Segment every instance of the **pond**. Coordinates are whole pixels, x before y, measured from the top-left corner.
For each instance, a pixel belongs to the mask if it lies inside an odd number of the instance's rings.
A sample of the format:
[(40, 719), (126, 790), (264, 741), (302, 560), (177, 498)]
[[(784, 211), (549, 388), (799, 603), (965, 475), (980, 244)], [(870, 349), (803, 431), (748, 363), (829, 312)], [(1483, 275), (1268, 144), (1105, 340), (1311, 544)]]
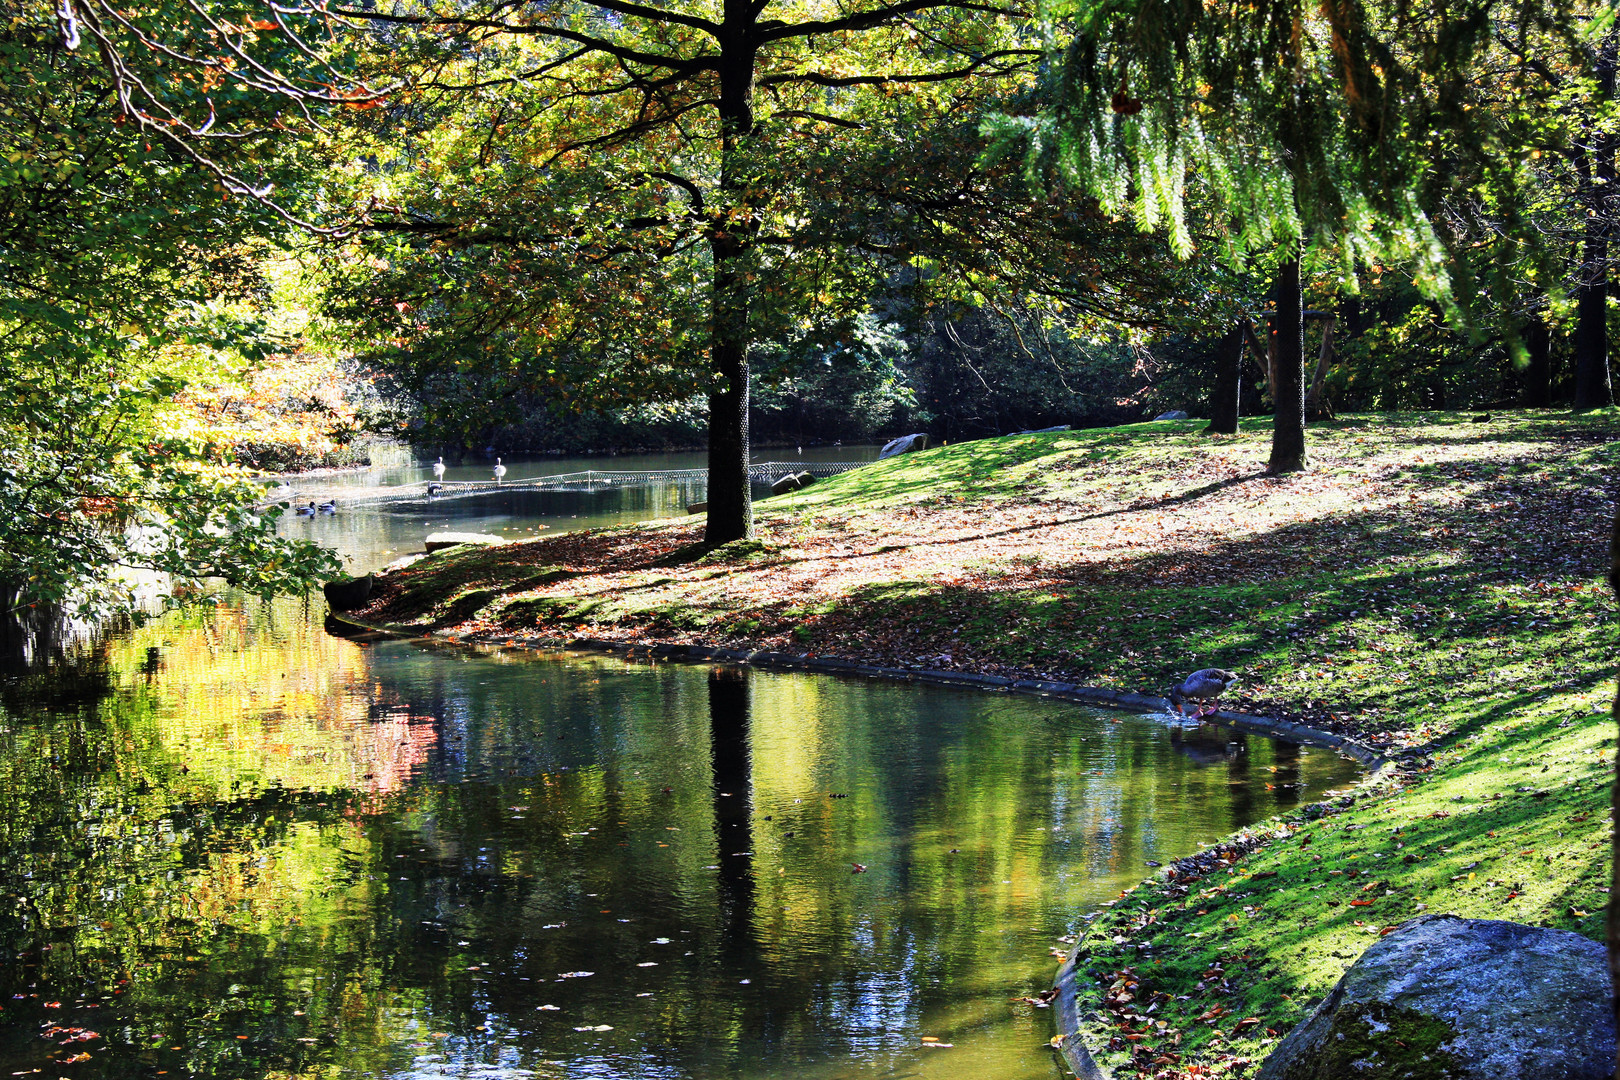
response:
[[(706, 482), (699, 476), (612, 488), (493, 491), (470, 497), (428, 498), (420, 486), (435, 478), (430, 466), (426, 464), (291, 479), (298, 503), (336, 501), (337, 511), (302, 517), (289, 514), (283, 531), (336, 549), (351, 573), (360, 574), (377, 569), (403, 554), (420, 549), (424, 535), (439, 530), (476, 531), (518, 539), (545, 532), (567, 531), (684, 514), (686, 507), (706, 498)], [(593, 470), (613, 472), (701, 470), (707, 466), (704, 453), (649, 453), (588, 457), (504, 457), (505, 483), (517, 484), (540, 477)], [(880, 446), (859, 444), (847, 446), (787, 447), (762, 450), (750, 456), (753, 463), (869, 462), (876, 459)], [(494, 458), (447, 460), (444, 480), (448, 482), (491, 481)], [(754, 483), (754, 498), (769, 496), (769, 484)]]
[(1083, 931), (1086, 915), (1165, 861), (1354, 778), (1354, 767), (1331, 753), (1011, 695), (822, 676), (330, 637), (317, 602), (224, 600), (219, 608), (112, 637), (87, 662), (52, 676), (0, 683), (0, 956), (0, 1069), (53, 1077), (390, 1077), (949, 1078), (999, 1080), (1058, 1077), (1049, 1013), (1008, 1000), (1049, 987), (1063, 937)]

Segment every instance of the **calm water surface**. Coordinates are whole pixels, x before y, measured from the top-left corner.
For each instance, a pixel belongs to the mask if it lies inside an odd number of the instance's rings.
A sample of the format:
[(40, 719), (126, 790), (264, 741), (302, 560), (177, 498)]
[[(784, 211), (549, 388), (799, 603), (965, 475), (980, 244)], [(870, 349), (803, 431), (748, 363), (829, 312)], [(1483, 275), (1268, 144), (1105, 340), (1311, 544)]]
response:
[[(416, 465), (333, 475), (292, 478), (298, 504), (336, 500), (339, 512), (305, 517), (288, 516), (285, 532), (335, 548), (351, 572), (358, 574), (379, 568), (403, 554), (420, 550), (423, 536), (438, 530), (476, 531), (516, 538), (685, 514), (686, 506), (706, 499), (706, 480), (698, 477), (616, 488), (509, 491), (451, 498), (429, 498), (419, 492), (378, 500), (404, 485), (419, 485), (434, 478), (429, 459)], [(696, 452), (579, 457), (503, 457), (508, 472), (502, 482), (510, 484), (545, 476), (586, 471), (697, 470), (706, 468), (707, 454)], [(778, 447), (757, 451), (750, 459), (755, 462), (866, 462), (875, 460), (880, 447), (874, 444), (831, 447)], [(491, 481), (494, 458), (446, 459), (446, 482)], [(769, 484), (755, 484), (755, 498), (769, 495)]]
[(1057, 1078), (1049, 1014), (1007, 1000), (1050, 985), (1058, 939), (1084, 925), (1083, 916), (1161, 862), (1353, 778), (1352, 766), (1331, 754), (1213, 732), (1173, 732), (1158, 721), (1003, 695), (813, 676), (337, 639), (322, 632), (318, 604), (231, 602), (205, 617), (174, 618), (108, 641), (97, 663), (54, 678), (0, 682), (0, 973), (0, 1066), (9, 1074), (78, 1078), (151, 1077), (795, 1078)]

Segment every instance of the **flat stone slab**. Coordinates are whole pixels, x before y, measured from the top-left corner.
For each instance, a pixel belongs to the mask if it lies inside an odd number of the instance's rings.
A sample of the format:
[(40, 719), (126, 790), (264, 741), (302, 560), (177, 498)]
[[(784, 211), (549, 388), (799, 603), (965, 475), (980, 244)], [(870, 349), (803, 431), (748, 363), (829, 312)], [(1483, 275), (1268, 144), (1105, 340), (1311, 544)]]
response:
[(462, 532), (445, 531), (429, 534), (424, 541), (425, 550), (430, 553), (459, 545), (494, 546), (505, 544), (505, 539), (497, 535)]
[(1411, 920), (1373, 945), (1354, 963), (1312, 1015), (1294, 1029), (1265, 1060), (1256, 1080), (1610, 1080), (1613, 1074), (1617, 1042), (1605, 950), (1601, 944), (1571, 932), (1495, 920), (1466, 919), (1452, 915), (1430, 915)]

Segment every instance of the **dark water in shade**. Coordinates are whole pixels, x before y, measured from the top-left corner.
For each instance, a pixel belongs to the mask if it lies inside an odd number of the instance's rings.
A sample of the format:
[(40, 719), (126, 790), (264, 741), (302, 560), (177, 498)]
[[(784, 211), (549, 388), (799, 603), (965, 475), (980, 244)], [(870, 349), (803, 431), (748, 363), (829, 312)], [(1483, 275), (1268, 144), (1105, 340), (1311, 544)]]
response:
[(804, 675), (342, 640), (321, 632), (318, 607), (291, 600), (170, 619), (108, 641), (95, 663), (55, 679), (0, 682), (0, 1077), (419, 1078), (1056, 1078), (1050, 1014), (1008, 1000), (1050, 985), (1058, 938), (1158, 862), (1353, 779), (1353, 766), (1330, 754), (1214, 732), (1172, 732), (1159, 721), (998, 694)]

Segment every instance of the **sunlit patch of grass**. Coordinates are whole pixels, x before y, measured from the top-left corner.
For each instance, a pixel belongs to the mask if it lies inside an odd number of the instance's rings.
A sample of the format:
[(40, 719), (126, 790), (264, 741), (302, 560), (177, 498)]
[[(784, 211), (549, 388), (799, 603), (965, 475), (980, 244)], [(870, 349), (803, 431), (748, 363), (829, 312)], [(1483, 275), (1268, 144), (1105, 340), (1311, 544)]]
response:
[[(1133, 1048), (1171, 1049), (1186, 1059), (1260, 1057), (1330, 989), (1349, 963), (1389, 928), (1424, 912), (1518, 921), (1567, 929), (1599, 939), (1608, 875), (1608, 788), (1612, 780), (1612, 725), (1596, 694), (1563, 693), (1456, 704), (1456, 737), (1418, 770), (1357, 796), (1329, 800), (1327, 817), (1313, 809), (1261, 827), (1277, 837), (1264, 849), (1184, 888), (1155, 877), (1122, 897), (1091, 926), (1082, 953), (1083, 983), (1108, 986), (1128, 971), (1138, 1002), (1160, 1001), (1154, 1017), (1167, 1023), (1140, 1042), (1128, 1043), (1116, 1020), (1091, 1024), (1087, 1041), (1127, 1073)], [(1251, 1016), (1260, 1024), (1238, 1026)]]

